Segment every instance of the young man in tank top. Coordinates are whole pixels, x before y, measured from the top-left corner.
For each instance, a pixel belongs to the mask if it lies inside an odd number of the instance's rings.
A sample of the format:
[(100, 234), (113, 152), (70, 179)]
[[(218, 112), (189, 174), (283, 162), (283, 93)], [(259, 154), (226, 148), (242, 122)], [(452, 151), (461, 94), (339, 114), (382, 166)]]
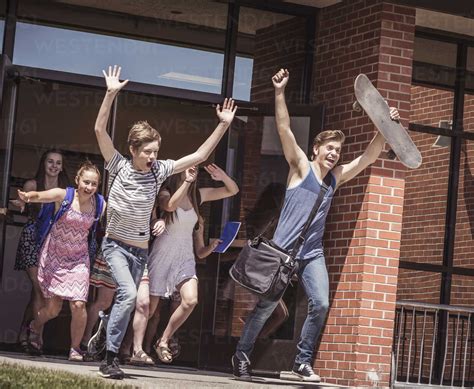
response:
[[(292, 372), (296, 380), (319, 382), (320, 378), (312, 369), (314, 348), (324, 324), (329, 305), (329, 283), (322, 243), (326, 218), (335, 191), (338, 187), (356, 176), (377, 159), (383, 148), (385, 141), (379, 131), (367, 147), (363, 154), (349, 163), (337, 166), (345, 136), (340, 130), (323, 131), (314, 139), (311, 162), (298, 145), (290, 127), (290, 119), (285, 100), (284, 92), (289, 79), (289, 72), (283, 68), (271, 78), (275, 89), (275, 112), (277, 129), (282, 145), (284, 155), (290, 167), (284, 203), (273, 239), (277, 245), (285, 249), (291, 249), (302, 229), (312, 209), (322, 185), (326, 185), (328, 189), (318, 211), (306, 235), (305, 240), (297, 256), (299, 263), (298, 277), (308, 298), (308, 313), (302, 329)], [(234, 377), (251, 381), (250, 356), (257, 336), (278, 303), (261, 299), (247, 319), (232, 361)], [(399, 120), (399, 114), (395, 108), (390, 108), (391, 120)]]
[(106, 356), (100, 367), (100, 375), (107, 378), (121, 379), (125, 376), (119, 366), (117, 355), (128, 325), (130, 315), (134, 308), (137, 294), (137, 286), (143, 274), (147, 259), (151, 212), (160, 186), (167, 177), (205, 161), (209, 156), (232, 122), (237, 108), (232, 99), (225, 99), (222, 110), (218, 104), (216, 111), (219, 123), (214, 131), (197, 151), (178, 160), (156, 160), (162, 139), (159, 133), (144, 120), (133, 125), (128, 136), (129, 151), (133, 157), (130, 161), (123, 157), (115, 148), (106, 128), (112, 104), (119, 91), (127, 84), (128, 80), (119, 82), (121, 67), (115, 66), (103, 72), (108, 87), (95, 124), (95, 134), (109, 174), (109, 190), (106, 234), (102, 246), (104, 257), (109, 266), (117, 286), (115, 303), (110, 314), (107, 329)]

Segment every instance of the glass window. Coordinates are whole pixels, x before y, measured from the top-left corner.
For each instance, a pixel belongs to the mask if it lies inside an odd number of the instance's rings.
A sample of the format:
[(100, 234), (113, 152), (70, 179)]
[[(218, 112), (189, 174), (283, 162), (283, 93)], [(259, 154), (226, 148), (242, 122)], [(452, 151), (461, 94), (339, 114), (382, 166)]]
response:
[[(111, 64), (120, 64), (123, 69), (123, 77), (137, 82), (218, 94), (221, 93), (222, 84), (227, 13), (227, 5), (212, 1), (200, 1), (196, 4), (181, 2), (166, 2), (158, 7), (150, 2), (150, 7), (133, 7), (132, 3), (126, 4), (117, 1), (103, 2), (91, 2), (90, 7), (71, 7), (63, 11), (65, 21), (75, 15), (75, 26), (82, 15), (86, 18), (103, 17), (104, 24), (99, 27), (122, 36), (115, 36), (69, 29), (58, 25), (65, 22), (58, 20), (50, 21), (57, 26), (34, 24), (24, 21), (18, 23), (13, 62), (16, 64), (88, 75), (101, 76), (101, 69)], [(126, 13), (124, 15), (110, 14), (109, 10)], [(48, 20), (48, 15), (41, 15), (41, 20)], [(94, 29), (84, 23), (83, 29)], [(87, 6), (82, 2), (70, 2)]]
[(440, 295), (441, 277), (441, 273), (436, 273), (400, 268), (398, 276), (397, 293), (397, 301), (412, 301), (428, 303), (439, 304)]
[(471, 308), (474, 306), (474, 288), (473, 277), (469, 276), (453, 274), (452, 277), (451, 293), (451, 297), (450, 304), (452, 305), (467, 306)]
[(457, 51), (457, 45), (454, 43), (443, 42), (419, 37), (415, 37), (413, 59), (413, 79), (417, 81), (421, 81), (454, 87)]
[(415, 37), (413, 59), (415, 61), (455, 68), (456, 66), (457, 45), (454, 43), (445, 42), (418, 37)]
[(454, 266), (474, 268), (474, 189), (474, 142), (465, 139), (462, 147), (459, 180), (456, 222), (455, 244), (453, 262)]
[(464, 110), (463, 123), (464, 131), (473, 132), (474, 132), (474, 94), (465, 94), (464, 97)]
[(273, 102), (273, 90), (271, 77), (279, 67), (288, 68), (291, 74), (291, 81), (287, 89), (287, 98), (289, 102), (296, 103), (301, 102), (301, 89), (305, 58), (306, 24), (306, 19), (302, 17), (297, 17), (290, 15), (242, 7), (240, 7), (237, 44), (237, 55), (234, 78), (234, 98), (242, 100), (256, 102)]
[(471, 93), (474, 93), (474, 47), (469, 47), (468, 50), (467, 68), (466, 83), (466, 88), (470, 90)]
[(413, 262), (437, 264), (442, 264), (448, 186), (450, 151), (450, 147), (439, 145), (441, 139), (435, 135), (413, 132), (409, 133), (422, 155), (423, 163), (418, 169), (410, 169), (406, 170), (402, 231), (400, 253), (400, 260)]
[(3, 51), (3, 41), (4, 37), (5, 21), (4, 19), (0, 19), (0, 52)]

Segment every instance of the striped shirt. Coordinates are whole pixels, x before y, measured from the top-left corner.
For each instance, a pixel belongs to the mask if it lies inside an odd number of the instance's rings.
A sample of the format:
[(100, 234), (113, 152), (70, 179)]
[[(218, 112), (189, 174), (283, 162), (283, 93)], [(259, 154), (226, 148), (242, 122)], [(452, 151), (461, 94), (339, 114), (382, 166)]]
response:
[(175, 160), (156, 160), (150, 171), (146, 173), (135, 170), (131, 162), (117, 151), (105, 167), (109, 174), (108, 188), (109, 192), (107, 208), (107, 221), (106, 234), (125, 240), (139, 242), (145, 242), (149, 240), (150, 234), (150, 218), (157, 194), (163, 181), (173, 173)]

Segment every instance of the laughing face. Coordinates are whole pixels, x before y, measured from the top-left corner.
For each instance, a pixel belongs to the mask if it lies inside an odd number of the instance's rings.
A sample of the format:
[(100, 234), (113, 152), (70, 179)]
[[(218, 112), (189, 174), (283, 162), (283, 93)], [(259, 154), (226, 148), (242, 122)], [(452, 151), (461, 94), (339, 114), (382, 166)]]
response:
[(332, 170), (336, 165), (339, 160), (342, 146), (341, 142), (337, 141), (329, 141), (324, 143), (318, 147), (315, 147), (313, 151), (315, 156), (314, 160), (322, 167), (328, 170)]
[(149, 172), (153, 164), (156, 160), (159, 149), (159, 145), (158, 141), (155, 141), (143, 144), (138, 150), (130, 147), (130, 151), (132, 155), (133, 159), (133, 166), (136, 170), (144, 172)]
[(44, 163), (45, 165), (45, 174), (51, 177), (57, 177), (62, 170), (63, 168), (63, 159), (61, 154), (56, 153), (52, 152), (47, 155)]
[(79, 196), (84, 197), (90, 197), (94, 195), (97, 190), (99, 183), (99, 178), (98, 174), (94, 171), (90, 170), (84, 170), (80, 176), (76, 176), (77, 189)]

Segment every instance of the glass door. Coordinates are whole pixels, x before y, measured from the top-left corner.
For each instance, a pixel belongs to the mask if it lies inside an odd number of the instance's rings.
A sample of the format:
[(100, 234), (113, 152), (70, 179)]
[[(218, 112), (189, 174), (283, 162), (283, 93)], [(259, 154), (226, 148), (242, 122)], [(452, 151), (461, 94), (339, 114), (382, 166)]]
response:
[[(240, 221), (242, 225), (238, 237), (226, 253), (208, 259), (206, 279), (200, 281), (200, 295), (203, 306), (199, 368), (229, 370), (231, 358), (247, 317), (256, 304), (257, 298), (233, 282), (228, 273), (246, 240), (260, 233), (265, 226), (270, 226), (265, 235), (271, 237), (278, 218), (280, 207), (284, 197), (288, 172), (288, 165), (283, 155), (281, 143), (276, 130), (273, 104), (254, 105), (239, 106), (238, 115), (232, 126), (229, 138), (227, 171), (237, 179), (240, 189), (239, 194), (230, 200), (227, 214), (228, 220)], [(277, 308), (260, 335), (252, 359), (253, 369), (271, 372), (290, 369), (301, 328), (306, 315), (306, 299), (303, 291), (296, 281), (286, 292), (282, 303)], [(323, 105), (313, 106), (289, 105), (291, 127), (298, 143), (305, 152), (309, 152), (315, 135), (322, 130), (324, 109)]]

